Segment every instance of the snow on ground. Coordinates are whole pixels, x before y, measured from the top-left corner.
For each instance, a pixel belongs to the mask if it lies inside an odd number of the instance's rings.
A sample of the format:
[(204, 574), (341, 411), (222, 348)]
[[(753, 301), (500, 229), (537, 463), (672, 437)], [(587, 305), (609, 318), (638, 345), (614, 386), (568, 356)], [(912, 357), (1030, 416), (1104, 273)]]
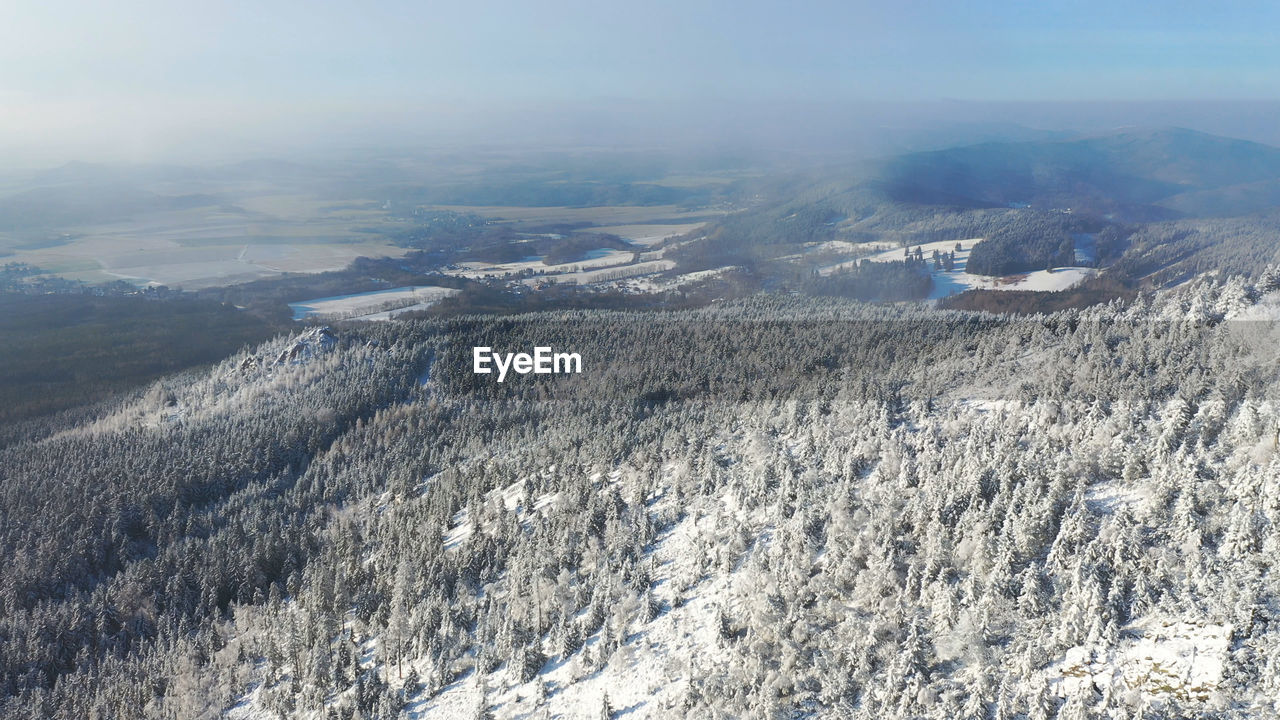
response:
[[(1071, 288), (1097, 273), (1095, 268), (1079, 267), (1065, 267), (1001, 277), (970, 274), (965, 271), (970, 252), (979, 239), (959, 241), (942, 241), (911, 246), (912, 251), (918, 246), (932, 268), (932, 253), (936, 250), (941, 253), (955, 252), (955, 263), (953, 271), (932, 270), (934, 287), (929, 299), (939, 299), (971, 289), (1044, 291), (1059, 291)], [(888, 250), (881, 251), (861, 259), (876, 262), (901, 261), (904, 257), (904, 250), (901, 246)], [(828, 275), (841, 269), (852, 266), (860, 260), (850, 260), (821, 268), (819, 274)], [(956, 251), (957, 243), (961, 249)]]
[(1121, 481), (1115, 480), (1099, 483), (1090, 487), (1085, 499), (1094, 510), (1110, 514), (1122, 507), (1127, 507), (1131, 509), (1139, 509), (1145, 506), (1150, 497), (1150, 492), (1146, 487), (1133, 484), (1126, 485)]
[(1022, 408), (1021, 404), (1013, 400), (971, 397), (972, 398), (962, 398), (959, 403), (980, 413), (1003, 413), (1016, 412)]
[(650, 293), (677, 289), (683, 286), (718, 276), (731, 271), (738, 269), (737, 265), (711, 269), (681, 274), (671, 278), (631, 278), (619, 282), (617, 287), (627, 290)]
[[(566, 659), (558, 659), (548, 645), (549, 659), (538, 677), (528, 683), (518, 684), (503, 666), (486, 676), (487, 700), (496, 719), (536, 717), (538, 684), (544, 687), (556, 718), (597, 718), (606, 692), (616, 717), (633, 719), (679, 717), (674, 706), (686, 687), (685, 675), (690, 657), (711, 663), (724, 652), (718, 649), (718, 614), (722, 606), (732, 606), (735, 598), (754, 589), (737, 587), (738, 574), (718, 575), (704, 580), (697, 565), (715, 525), (714, 515), (690, 513), (658, 539), (650, 556), (655, 568), (654, 597), (668, 609), (648, 623), (632, 622), (625, 641), (603, 667), (584, 661), (584, 655), (598, 652), (599, 632), (587, 639), (583, 649)], [(468, 674), (429, 699), (422, 696), (408, 706), (408, 716), (417, 720), (445, 720), (474, 716), (480, 697), (475, 676)], [(458, 513), (445, 541), (464, 542), (470, 531), (464, 513)], [(506, 500), (520, 495), (518, 484), (496, 491)], [(721, 512), (734, 512), (730, 496), (724, 496)], [(615, 471), (606, 476), (608, 482), (618, 482), (620, 474)], [(668, 500), (657, 499), (655, 506)]]
[(1082, 690), (1110, 688), (1114, 691), (1128, 692), (1136, 691), (1156, 706), (1169, 699), (1208, 701), (1222, 679), (1225, 662), (1230, 645), (1231, 626), (1165, 619), (1147, 621), (1124, 629), (1114, 647), (1078, 647), (1070, 649), (1064, 658), (1048, 667), (1050, 688), (1060, 697), (1070, 697)]
[[(505, 510), (515, 512), (522, 517), (530, 511), (542, 513), (556, 502), (558, 494), (545, 494), (533, 499), (531, 508), (522, 506), (521, 502), (524, 497), (527, 480), (520, 480), (505, 487), (491, 491), (485, 495), (485, 505), (500, 500)], [(445, 550), (453, 550), (470, 538), (476, 528), (466, 507), (454, 514), (450, 528), (443, 534), (442, 541)], [(546, 472), (555, 473), (557, 467), (553, 465)]]
[(617, 235), (636, 245), (650, 246), (658, 244), (668, 238), (688, 233), (705, 226), (705, 222), (697, 223), (665, 224), (640, 224), (594, 227), (592, 231)]
[[(411, 286), (370, 292), (320, 298), (290, 303), (294, 320), (300, 320), (312, 317), (352, 317), (364, 315), (382, 316), (384, 304), (411, 301), (417, 301), (416, 308), (425, 307), (458, 291), (454, 289), (431, 286)], [(390, 319), (389, 318), (373, 317), (363, 319)], [(409, 311), (408, 307), (399, 311)]]
[(1097, 256), (1096, 244), (1097, 242), (1097, 237), (1096, 233), (1082, 233), (1073, 235), (1074, 245), (1075, 261), (1082, 265), (1090, 265), (1096, 262)]
[[(429, 308), (438, 302), (438, 298), (434, 300), (418, 303), (400, 308), (353, 317), (351, 320), (370, 321), (376, 322), (393, 320), (400, 315), (407, 313), (421, 311)], [(441, 298), (459, 291), (441, 288), (451, 291), (440, 296)]]
[(933, 271), (934, 287), (929, 299), (939, 299), (971, 289), (1042, 291), (1051, 292), (1069, 289), (1097, 273), (1095, 269), (1074, 267), (1058, 268), (1002, 277), (975, 275), (964, 272), (961, 264), (957, 262), (956, 270), (951, 272)]
[[(520, 280), (524, 285), (535, 286), (543, 282), (574, 283), (581, 285), (596, 283), (664, 272), (676, 266), (673, 260), (654, 260), (653, 261), (603, 267), (598, 269), (569, 272), (546, 276), (537, 276)], [(627, 253), (629, 259), (631, 254)]]
[[(410, 699), (404, 715), (413, 720), (449, 720), (475, 716), (482, 703), (495, 720), (598, 717), (606, 694), (615, 716), (635, 720), (681, 716), (677, 705), (687, 687), (690, 662), (707, 670), (727, 661), (718, 633), (720, 611), (737, 612), (744, 601), (759, 592), (748, 572), (706, 573), (723, 541), (724, 518), (733, 517), (744, 526), (756, 529), (757, 542), (765, 548), (772, 539), (768, 508), (747, 512), (727, 492), (717, 498), (705, 498), (684, 509), (684, 515), (655, 540), (647, 559), (654, 569), (653, 595), (663, 610), (647, 623), (637, 618), (621, 628), (622, 646), (608, 658), (600, 658), (600, 633), (587, 637), (582, 650), (560, 659), (549, 637), (542, 648), (549, 658), (533, 681), (521, 683), (505, 665), (479, 678), (471, 671), (430, 697), (424, 692)], [(1124, 628), (1114, 644), (1074, 647), (1044, 670), (1050, 692), (1066, 699), (1095, 688), (1130, 693), (1158, 708), (1167, 701), (1208, 701), (1223, 679), (1232, 631), (1229, 625), (1154, 615)], [(524, 479), (489, 492), (479, 508), (500, 506), (523, 515), (556, 503), (554, 495), (531, 499)], [(466, 508), (456, 514), (441, 540), (449, 550), (469, 541), (476, 524)], [(974, 397), (963, 405), (976, 415), (1004, 412), (1008, 402)], [(1120, 489), (1101, 485), (1090, 490), (1090, 502), (1130, 502)], [(229, 715), (254, 720), (259, 702), (254, 690)], [(665, 513), (676, 500), (660, 490), (649, 499), (655, 512)], [(664, 467), (658, 488), (670, 488), (682, 467), (675, 463)], [(597, 485), (628, 482), (621, 471), (590, 476)], [(406, 664), (425, 676), (430, 671), (429, 660), (422, 657)], [(368, 651), (362, 665), (374, 667), (374, 654)], [(366, 639), (365, 645), (371, 649), (377, 640)], [(555, 474), (556, 465), (541, 472)]]
[(1226, 318), (1233, 321), (1257, 323), (1257, 327), (1271, 327), (1280, 322), (1280, 291), (1272, 291), (1261, 296), (1257, 302), (1240, 308), (1228, 311)]
[(993, 289), (1012, 290), (1049, 291), (1051, 292), (1065, 290), (1071, 288), (1096, 274), (1096, 269), (1081, 267), (1063, 267), (1050, 270), (1037, 271), (1021, 276), (1015, 283), (998, 285)]
[(216, 367), (206, 376), (193, 382), (174, 382), (168, 379), (156, 381), (148, 392), (137, 399), (123, 403), (114, 411), (90, 423), (61, 431), (54, 437), (117, 431), (124, 428), (155, 428), (212, 415), (231, 416), (248, 408), (279, 402), (280, 391), (286, 387), (315, 382), (331, 364), (340, 361), (337, 338), (329, 327), (311, 327), (291, 336), (270, 341), (258, 347), (256, 354), (233, 356)]
[[(597, 228), (603, 232), (615, 232), (635, 245), (635, 249), (600, 248), (586, 252), (581, 260), (549, 265), (543, 263), (541, 256), (531, 256), (515, 262), (495, 263), (475, 261), (463, 263), (443, 270), (446, 274), (473, 279), (500, 279), (511, 275), (530, 274), (519, 281), (531, 287), (547, 282), (582, 284), (593, 284), (664, 272), (674, 267), (674, 262), (663, 259), (665, 248), (652, 249), (667, 238), (687, 232), (706, 223), (699, 224), (618, 226)], [(640, 232), (652, 232), (652, 235), (639, 235)], [(627, 230), (630, 234), (616, 231)]]
[(850, 252), (861, 253), (885, 251), (895, 248), (901, 250), (900, 246), (892, 243), (880, 241), (872, 242), (855, 242), (844, 240), (831, 240), (818, 243), (811, 243), (812, 247), (806, 245), (806, 252), (812, 253), (835, 252)]
[(455, 268), (442, 270), (447, 274), (476, 279), (489, 277), (500, 278), (508, 274), (518, 274), (526, 270), (547, 275), (571, 274), (584, 270), (618, 266), (630, 262), (633, 256), (633, 251), (607, 248), (601, 248), (586, 253), (587, 257), (581, 260), (565, 263), (548, 265), (543, 263), (541, 256), (526, 258), (520, 261), (503, 263), (470, 262), (462, 263)]

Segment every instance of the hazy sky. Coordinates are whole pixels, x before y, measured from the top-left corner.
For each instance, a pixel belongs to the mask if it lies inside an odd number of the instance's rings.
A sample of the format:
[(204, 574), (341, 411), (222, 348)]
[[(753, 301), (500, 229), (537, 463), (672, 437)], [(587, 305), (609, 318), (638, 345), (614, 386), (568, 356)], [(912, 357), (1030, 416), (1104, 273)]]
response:
[(940, 100), (1009, 101), (1280, 99), (1280, 2), (910, 2), (756, 2), (749, 0), (614, 2), (563, 0), (508, 2), (295, 1), (177, 2), (170, 0), (8, 0), (0, 5), (0, 149), (55, 155), (150, 153), (192, 144), (270, 147), (275, 142), (418, 128), (447, 135), (519, 126), (513, 116), (534, 107), (547, 118), (546, 108), (643, 108), (642, 115), (733, 114), (729, 108)]

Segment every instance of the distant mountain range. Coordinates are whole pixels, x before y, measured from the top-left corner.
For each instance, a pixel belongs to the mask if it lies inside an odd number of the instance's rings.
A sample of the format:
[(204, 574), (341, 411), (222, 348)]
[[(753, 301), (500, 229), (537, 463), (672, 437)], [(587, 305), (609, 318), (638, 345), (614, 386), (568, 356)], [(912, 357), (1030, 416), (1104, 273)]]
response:
[(958, 205), (970, 207), (1029, 206), (1041, 209), (1065, 209), (1133, 221), (1248, 214), (1268, 209), (1280, 203), (1280, 149), (1257, 143), (1220, 137), (1180, 128), (1126, 130), (1103, 136), (1048, 142), (987, 143), (944, 150), (899, 155), (877, 167), (877, 184), (894, 200), (913, 203)]

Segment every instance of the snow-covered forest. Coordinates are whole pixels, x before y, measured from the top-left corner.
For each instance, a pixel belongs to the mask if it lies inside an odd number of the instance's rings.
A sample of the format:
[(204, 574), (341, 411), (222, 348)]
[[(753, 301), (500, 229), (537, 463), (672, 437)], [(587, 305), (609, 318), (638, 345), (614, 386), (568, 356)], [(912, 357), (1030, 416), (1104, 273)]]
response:
[[(1280, 472), (1279, 285), (1270, 274), (1257, 283), (1212, 276), (1139, 300), (1023, 318), (772, 296), (664, 313), (569, 312), (344, 326), (280, 339), (203, 372), (171, 377), (72, 428), (0, 449), (0, 714), (5, 718), (1029, 718), (1277, 717), (1280, 706)], [(522, 349), (545, 344), (583, 354), (582, 375), (515, 377), (500, 385), (469, 370), (472, 345)]]

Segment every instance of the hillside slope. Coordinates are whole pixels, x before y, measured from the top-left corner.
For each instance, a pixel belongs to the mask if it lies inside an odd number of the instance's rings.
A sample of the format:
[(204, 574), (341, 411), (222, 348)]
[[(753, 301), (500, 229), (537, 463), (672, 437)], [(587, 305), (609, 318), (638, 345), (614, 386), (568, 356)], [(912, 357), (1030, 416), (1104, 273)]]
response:
[[(282, 339), (80, 429), (0, 451), (4, 570), (0, 608), (0, 717), (200, 717), (636, 717), (1003, 717), (1264, 716), (1275, 714), (1280, 590), (1269, 568), (1277, 548), (1275, 300), (1242, 282), (1200, 282), (1157, 299), (1024, 320), (764, 298), (703, 311), (663, 314), (577, 313), (338, 329), (336, 341)], [(585, 374), (493, 381), (468, 372), (473, 344), (518, 348), (542, 343), (583, 352)]]
[(896, 201), (1005, 207), (1023, 205), (1041, 208), (1059, 208), (1134, 221), (1169, 219), (1180, 216), (1244, 214), (1270, 208), (1275, 194), (1269, 188), (1280, 179), (1280, 149), (1245, 141), (1218, 137), (1181, 128), (1128, 130), (1104, 136), (1054, 142), (992, 143), (903, 156), (887, 161), (881, 169), (881, 183)]

